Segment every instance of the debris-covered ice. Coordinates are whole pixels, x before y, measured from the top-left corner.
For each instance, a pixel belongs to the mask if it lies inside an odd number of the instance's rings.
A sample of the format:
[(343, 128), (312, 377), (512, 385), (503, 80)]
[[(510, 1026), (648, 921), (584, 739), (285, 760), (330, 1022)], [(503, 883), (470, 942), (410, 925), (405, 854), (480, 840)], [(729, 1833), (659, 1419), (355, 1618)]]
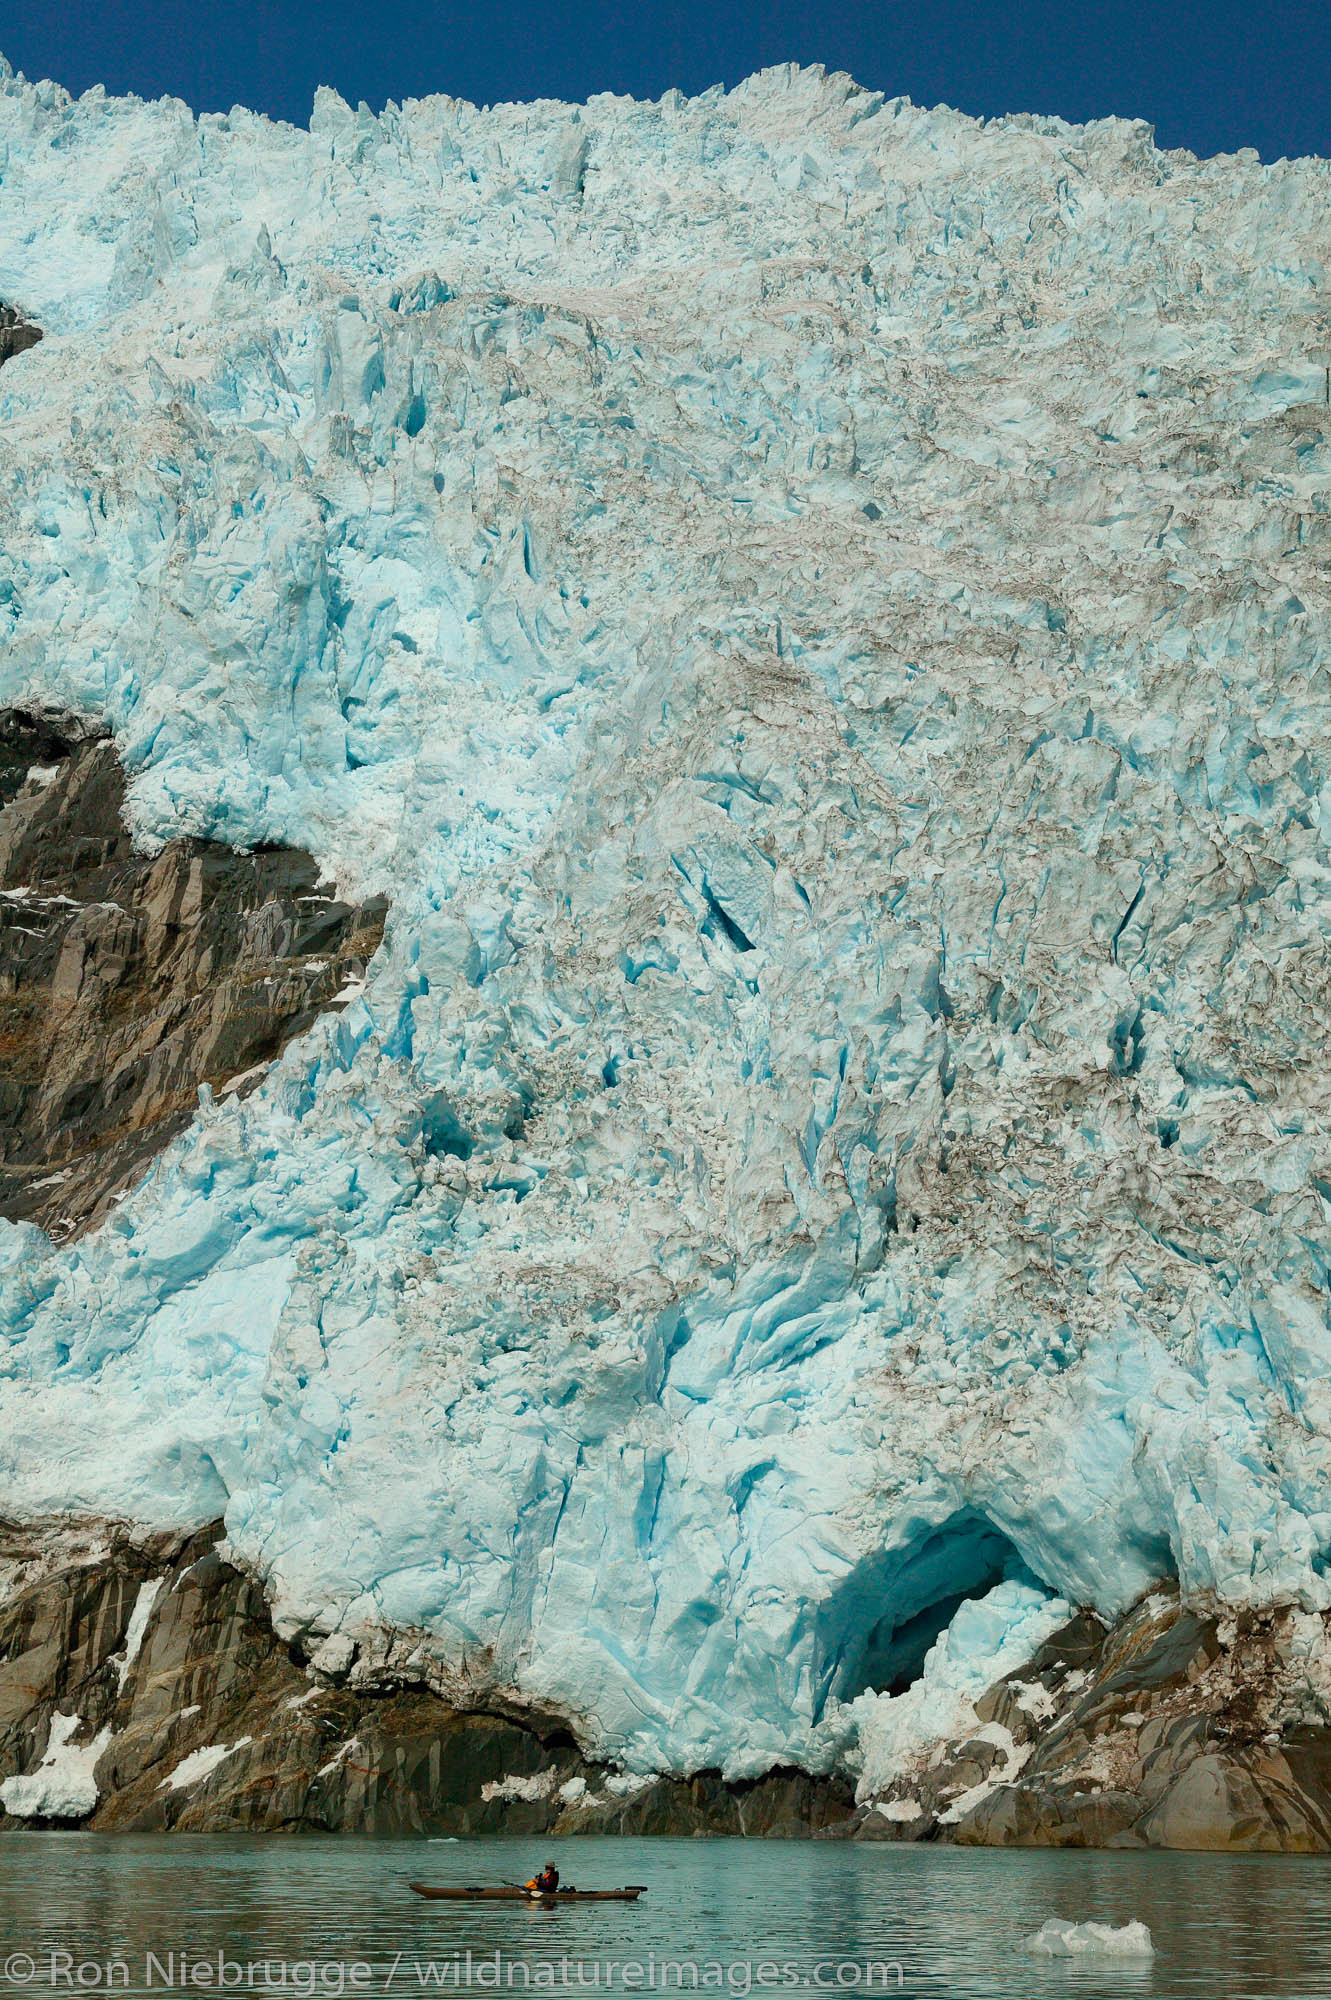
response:
[(0, 701), (75, 710), (115, 732), (139, 838), (298, 843), (345, 892), (388, 891), (393, 915), (363, 992), (288, 1048), (253, 1095), (212, 1100), (96, 1233), (58, 1249), (29, 1227), (0, 1228), (0, 1511), (197, 1525), (224, 1512), (232, 1553), (265, 1575), (282, 1635), (339, 1634), (352, 1679), (400, 1666), (468, 1706), (529, 1704), (629, 1771), (867, 1760), (961, 1605), (972, 1688), (1066, 1600), (1114, 1614), (1163, 1576), (1226, 1601), (1327, 1603), (1329, 1387), (1331, 890), (1331, 436), (1324, 309), (1330, 164), (1161, 154), (1144, 126), (926, 112), (813, 70), (779, 69), (699, 98), (475, 108), (443, 97), (360, 111), (321, 91), (308, 130), (0, 78), (0, 293), (46, 335), (0, 370)]

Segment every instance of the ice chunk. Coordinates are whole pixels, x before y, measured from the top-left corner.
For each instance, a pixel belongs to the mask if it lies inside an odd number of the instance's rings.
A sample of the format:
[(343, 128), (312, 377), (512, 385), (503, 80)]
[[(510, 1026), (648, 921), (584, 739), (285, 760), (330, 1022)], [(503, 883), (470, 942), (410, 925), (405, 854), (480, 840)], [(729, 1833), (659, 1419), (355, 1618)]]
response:
[(888, 1801), (880, 1801), (875, 1804), (874, 1809), (880, 1816), (892, 1823), (909, 1824), (924, 1816), (924, 1808), (916, 1798), (907, 1798)]
[(955, 1818), (994, 1783), (1012, 1774), (1016, 1756), (1010, 1733), (989, 1724), (982, 1730), (973, 1703), (992, 1683), (1022, 1666), (1052, 1633), (1068, 1620), (1071, 1608), (1065, 1601), (1017, 1580), (1006, 1580), (980, 1598), (963, 1603), (928, 1654), (919, 1680), (900, 1694), (867, 1693), (843, 1712), (854, 1733), (848, 1759), (860, 1772), (857, 1797), (866, 1801), (895, 1783), (940, 1744), (964, 1735), (986, 1736), (1006, 1750), (1005, 1764), (992, 1780), (952, 1805)]
[(486, 1782), (481, 1789), (482, 1801), (489, 1802), (495, 1800), (517, 1800), (533, 1802), (549, 1799), (559, 1790), (560, 1783), (557, 1771), (549, 1770), (530, 1775), (509, 1775), (499, 1780)]
[(1096, 1922), (1075, 1923), (1052, 1917), (1044, 1923), (1039, 1931), (1024, 1941), (1024, 1949), (1029, 1953), (1054, 1957), (1093, 1956), (1149, 1957), (1155, 1955), (1150, 1929), (1143, 1922), (1134, 1920), (1118, 1928)]
[(355, 1642), (345, 1634), (335, 1633), (325, 1638), (310, 1656), (310, 1668), (315, 1674), (332, 1679), (338, 1679), (345, 1675), (354, 1661), (356, 1650)]
[(0, 1806), (13, 1817), (64, 1820), (82, 1820), (95, 1810), (99, 1796), (94, 1777), (96, 1763), (111, 1741), (112, 1731), (108, 1725), (81, 1746), (71, 1741), (81, 1725), (77, 1715), (53, 1714), (47, 1751), (34, 1773), (7, 1778), (0, 1786)]
[(653, 1781), (651, 1774), (619, 1773), (612, 1773), (604, 1780), (602, 1789), (607, 1796), (614, 1798), (628, 1798), (647, 1788)]

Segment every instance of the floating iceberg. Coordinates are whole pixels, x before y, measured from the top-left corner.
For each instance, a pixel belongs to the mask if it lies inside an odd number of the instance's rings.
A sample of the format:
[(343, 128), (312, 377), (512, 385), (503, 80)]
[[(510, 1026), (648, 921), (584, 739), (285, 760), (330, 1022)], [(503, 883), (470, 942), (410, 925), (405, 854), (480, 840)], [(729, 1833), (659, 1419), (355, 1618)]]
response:
[(115, 734), (138, 839), (299, 844), (348, 896), (386, 890), (393, 913), (363, 990), (289, 1046), (251, 1097), (212, 1096), (103, 1227), (72, 1246), (0, 1227), (0, 1511), (192, 1525), (224, 1514), (232, 1554), (266, 1578), (278, 1631), (476, 1706), (555, 1712), (626, 1773), (878, 1757), (941, 1634), (982, 1621), (959, 1694), (1072, 1602), (1113, 1615), (1164, 1575), (1237, 1606), (1282, 1596), (1324, 1608), (1331, 1533), (1331, 1109), (1316, 1052), (1331, 1029), (1331, 702), (1327, 702), (1331, 454), (1321, 309), (1331, 164), (1162, 154), (1145, 126), (927, 112), (814, 70), (773, 69), (728, 93), (478, 109), (443, 97), (359, 111), (321, 91), (308, 130), (25, 82), (0, 64), (0, 289), (46, 337), (0, 369), (0, 703), (74, 710)]
[(1052, 1917), (1044, 1923), (1039, 1931), (1025, 1941), (1024, 1949), (1032, 1954), (1062, 1957), (1090, 1955), (1141, 1958), (1155, 1956), (1150, 1929), (1143, 1923), (1135, 1920), (1117, 1928), (1095, 1922), (1077, 1924)]

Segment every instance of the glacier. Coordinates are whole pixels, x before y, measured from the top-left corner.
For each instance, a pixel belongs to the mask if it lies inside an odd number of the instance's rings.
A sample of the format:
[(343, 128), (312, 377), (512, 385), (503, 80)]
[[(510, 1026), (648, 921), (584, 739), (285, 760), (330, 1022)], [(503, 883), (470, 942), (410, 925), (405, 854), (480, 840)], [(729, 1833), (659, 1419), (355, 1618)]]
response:
[(1141, 123), (965, 118), (792, 66), (699, 97), (474, 107), (445, 97), (359, 110), (322, 90), (308, 129), (26, 82), (0, 63), (0, 295), (45, 334), (0, 371), (0, 702), (85, 716), (115, 736), (143, 849), (183, 836), (307, 848), (342, 894), (393, 899), (365, 989), (287, 1048), (253, 1096), (212, 1096), (106, 1224), (74, 1245), (0, 1224), (0, 1513), (192, 1527), (222, 1515), (232, 1558), (265, 1579), (278, 1633), (332, 1646), (357, 1675), (413, 1674), (462, 1705), (566, 1718), (583, 1747), (633, 1773), (869, 1762), (930, 1652), (967, 1688), (1068, 1601), (1113, 1617), (1163, 1578), (1220, 1604), (1331, 1608), (1331, 1090), (1320, 1060), (1331, 1010), (1330, 163), (1162, 153)]

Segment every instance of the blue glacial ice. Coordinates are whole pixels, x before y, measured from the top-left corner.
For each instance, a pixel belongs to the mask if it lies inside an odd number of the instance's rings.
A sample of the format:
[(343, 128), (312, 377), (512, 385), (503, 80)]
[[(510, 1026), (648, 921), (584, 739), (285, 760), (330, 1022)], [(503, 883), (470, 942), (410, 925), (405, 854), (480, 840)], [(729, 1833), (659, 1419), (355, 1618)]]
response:
[(1164, 1576), (1197, 1597), (1328, 1606), (1329, 1458), (1331, 719), (1327, 235), (1331, 164), (1158, 152), (1145, 126), (927, 112), (814, 70), (769, 70), (726, 95), (476, 108), (441, 97), (370, 112), (321, 91), (308, 130), (27, 83), (0, 66), (0, 287), (48, 336), (0, 373), (0, 701), (70, 706), (114, 730), (138, 838), (297, 842), (347, 891), (388, 891), (393, 914), (363, 994), (290, 1046), (253, 1097), (211, 1099), (104, 1227), (74, 1245), (0, 1225), (0, 1512), (197, 1524), (224, 1513), (231, 1549), (266, 1577), (279, 1631), (355, 1641), (358, 1673), (413, 1672), (452, 1699), (566, 1714), (586, 1746), (632, 1770), (873, 1760), (931, 1649), (963, 1694), (1072, 1602), (1113, 1615)]

